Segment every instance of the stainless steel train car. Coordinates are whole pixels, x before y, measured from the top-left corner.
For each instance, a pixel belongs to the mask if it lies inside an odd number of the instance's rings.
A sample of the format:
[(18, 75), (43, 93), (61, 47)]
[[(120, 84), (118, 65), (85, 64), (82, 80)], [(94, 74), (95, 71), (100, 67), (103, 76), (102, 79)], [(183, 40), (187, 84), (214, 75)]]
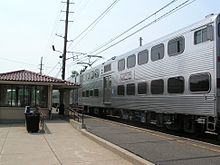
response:
[(104, 63), (84, 72), (80, 76), (81, 89), (79, 91), (79, 104), (83, 104), (89, 113), (96, 113), (100, 115), (112, 115), (131, 120), (137, 120), (141, 122), (154, 124), (161, 127), (166, 127), (173, 130), (181, 129), (187, 132), (193, 133), (199, 131), (213, 133), (218, 133), (220, 125), (219, 123), (220, 119), (220, 14), (216, 15), (213, 14), (200, 21), (183, 29), (154, 41), (122, 55), (114, 57)]

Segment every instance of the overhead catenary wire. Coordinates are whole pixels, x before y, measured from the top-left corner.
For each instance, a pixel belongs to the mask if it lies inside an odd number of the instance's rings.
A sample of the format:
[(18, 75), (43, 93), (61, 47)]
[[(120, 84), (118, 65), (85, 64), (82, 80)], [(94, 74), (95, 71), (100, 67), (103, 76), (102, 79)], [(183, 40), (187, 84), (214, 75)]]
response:
[[(151, 17), (155, 15), (163, 10), (175, 2), (179, 0), (173, 0), (167, 4), (159, 9), (159, 10), (156, 11), (143, 20), (136, 24), (131, 27), (125, 31), (121, 34), (115, 37), (114, 38), (114, 40), (118, 38), (123, 35), (129, 31), (142, 23)], [(79, 58), (72, 63), (73, 64), (78, 64), (76, 63), (81, 62), (86, 60), (90, 62), (88, 57), (86, 56)], [(93, 54), (93, 52), (89, 52), (89, 54)], [(110, 40), (112, 43), (113, 39)], [(95, 61), (98, 60), (97, 58)], [(92, 63), (94, 63), (93, 61)]]
[(56, 63), (56, 65), (46, 74), (48, 75), (53, 71), (54, 71), (56, 67), (60, 64), (60, 61)]
[(165, 18), (170, 15), (183, 8), (184, 7), (185, 7), (196, 1), (197, 0), (187, 0), (185, 1), (171, 10), (167, 12), (158, 18), (146, 25), (139, 29), (127, 36), (113, 44), (102, 50), (97, 53), (94, 54), (96, 55), (101, 54), (103, 52), (109, 49), (125, 40), (130, 37), (144, 29), (157, 22), (164, 18)]
[(168, 7), (172, 4), (176, 2), (177, 1), (179, 0), (173, 0), (167, 4), (166, 5), (162, 7), (158, 10), (148, 16), (139, 22), (129, 28), (120, 34), (114, 37), (108, 41), (99, 46), (93, 50), (88, 53), (92, 54), (101, 49), (107, 45), (114, 41), (125, 34), (133, 29), (144, 22), (150, 18), (163, 10)]
[[(72, 46), (73, 42), (80, 38), (81, 37), (81, 39), (79, 40), (81, 41), (93, 28), (97, 25), (100, 20), (101, 22), (101, 18), (102, 20), (106, 14), (110, 11), (111, 11), (111, 9), (121, 0), (115, 0), (114, 2), (109, 5), (111, 6), (106, 7), (108, 8), (104, 10), (91, 24), (86, 28), (77, 36), (75, 37), (69, 45), (68, 49)], [(83, 35), (84, 34), (85, 34), (82, 38), (81, 36)], [(79, 41), (78, 42), (79, 44)]]
[[(185, 1), (179, 5), (170, 10), (158, 18), (146, 25), (136, 31), (120, 40), (117, 42), (111, 45), (103, 50), (100, 51), (95, 54), (96, 55), (100, 54), (105, 51), (116, 45), (130, 37), (142, 30), (157, 22), (170, 15), (187, 6), (196, 1), (197, 0), (187, 0)], [(95, 63), (95, 62), (99, 60), (99, 58), (97, 58), (93, 61), (90, 61), (90, 63), (91, 65)], [(86, 59), (88, 59), (87, 57)], [(76, 64), (76, 61), (75, 62)]]
[(60, 74), (62, 70), (62, 67), (61, 67), (55, 77), (59, 77)]

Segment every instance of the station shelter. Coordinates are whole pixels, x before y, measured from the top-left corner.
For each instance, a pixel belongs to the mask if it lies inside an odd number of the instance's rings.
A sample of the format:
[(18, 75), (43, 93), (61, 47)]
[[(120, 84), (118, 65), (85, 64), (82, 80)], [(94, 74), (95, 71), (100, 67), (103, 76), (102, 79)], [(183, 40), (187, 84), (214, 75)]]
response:
[(62, 91), (62, 100), (58, 101), (61, 102), (68, 108), (70, 100), (70, 94), (71, 90), (78, 88), (80, 86), (71, 82), (48, 76), (26, 70), (19, 70), (11, 72), (4, 73), (0, 73), (0, 123), (3, 122), (24, 121), (25, 117), (24, 112), (25, 106), (31, 106), (35, 107), (36, 106), (48, 116), (51, 109), (52, 111), (52, 94), (54, 90)]

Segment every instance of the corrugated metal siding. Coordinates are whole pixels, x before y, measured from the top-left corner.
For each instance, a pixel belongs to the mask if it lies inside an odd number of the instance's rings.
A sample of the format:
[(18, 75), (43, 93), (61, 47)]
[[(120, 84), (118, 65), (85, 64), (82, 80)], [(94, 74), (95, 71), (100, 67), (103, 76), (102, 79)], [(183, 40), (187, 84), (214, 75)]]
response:
[(205, 96), (201, 95), (200, 96), (196, 95), (192, 95), (190, 96), (155, 96), (129, 97), (116, 97), (112, 99), (113, 101), (113, 106), (117, 108), (125, 109), (142, 110), (155, 111), (161, 113), (177, 113), (184, 114), (203, 115), (215, 115), (213, 110), (214, 108), (215, 101), (214, 100), (214, 96), (207, 96), (205, 100)]

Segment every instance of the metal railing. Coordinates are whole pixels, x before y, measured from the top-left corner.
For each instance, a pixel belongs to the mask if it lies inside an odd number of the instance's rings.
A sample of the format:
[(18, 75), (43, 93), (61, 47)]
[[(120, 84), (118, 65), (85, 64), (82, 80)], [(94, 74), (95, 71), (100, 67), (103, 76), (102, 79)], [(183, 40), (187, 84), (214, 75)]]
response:
[(76, 104), (72, 105), (68, 108), (67, 109), (68, 114), (67, 115), (74, 120), (75, 120), (82, 123), (83, 125), (84, 123), (84, 107), (83, 105), (79, 105)]

